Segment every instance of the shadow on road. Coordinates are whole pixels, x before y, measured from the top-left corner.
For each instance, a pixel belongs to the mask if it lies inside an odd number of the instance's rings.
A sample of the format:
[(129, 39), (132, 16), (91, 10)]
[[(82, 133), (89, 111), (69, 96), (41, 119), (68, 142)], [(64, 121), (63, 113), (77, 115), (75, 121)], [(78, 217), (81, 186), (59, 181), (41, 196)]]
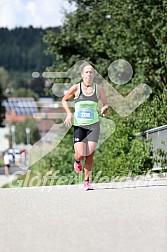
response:
[(140, 185), (124, 186), (115, 186), (107, 187), (95, 188), (95, 190), (114, 190), (129, 189), (134, 189), (141, 188), (156, 187), (167, 187), (167, 183), (165, 184), (156, 184), (144, 185)]

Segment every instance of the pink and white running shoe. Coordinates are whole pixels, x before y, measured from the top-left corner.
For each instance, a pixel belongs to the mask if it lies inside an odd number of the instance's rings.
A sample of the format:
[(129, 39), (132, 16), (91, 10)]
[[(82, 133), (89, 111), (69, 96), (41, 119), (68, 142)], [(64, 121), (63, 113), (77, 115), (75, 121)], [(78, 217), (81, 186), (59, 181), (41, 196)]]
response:
[(85, 181), (84, 184), (84, 189), (85, 191), (90, 190), (94, 190), (92, 186), (89, 181)]
[(76, 172), (76, 173), (80, 173), (82, 170), (82, 166), (81, 162), (77, 163), (75, 160), (74, 164), (74, 168)]

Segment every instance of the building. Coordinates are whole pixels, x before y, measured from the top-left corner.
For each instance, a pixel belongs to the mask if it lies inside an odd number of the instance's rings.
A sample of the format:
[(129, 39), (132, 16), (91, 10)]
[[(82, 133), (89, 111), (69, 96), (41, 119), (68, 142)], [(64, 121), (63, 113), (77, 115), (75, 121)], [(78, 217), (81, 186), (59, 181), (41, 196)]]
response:
[(4, 106), (6, 110), (5, 115), (5, 120), (7, 123), (16, 122), (21, 122), (28, 118), (32, 118), (34, 113), (38, 113), (38, 109), (34, 98), (32, 97), (27, 98), (25, 97), (21, 97), (23, 98), (17, 97), (19, 98), (8, 98), (7, 100), (3, 101), (3, 106)]
[[(3, 102), (6, 109), (6, 117), (5, 119), (8, 130), (12, 132), (12, 128), (11, 124), (15, 124), (23, 122), (25, 119), (29, 119), (33, 118), (37, 124), (41, 138), (45, 137), (47, 134), (47, 138), (45, 138), (45, 141), (52, 142), (56, 140), (54, 140), (57, 135), (60, 135), (63, 130), (64, 123), (63, 123), (65, 115), (64, 116), (65, 111), (62, 107), (61, 102), (54, 102), (53, 99), (49, 99), (43, 98), (36, 102), (34, 98), (28, 97), (30, 98), (26, 98), (22, 97), (23, 98), (9, 98)], [(10, 142), (9, 143), (9, 147), (10, 146), (14, 145)], [(14, 134), (16, 133), (13, 133), (13, 135), (12, 139), (14, 139)]]

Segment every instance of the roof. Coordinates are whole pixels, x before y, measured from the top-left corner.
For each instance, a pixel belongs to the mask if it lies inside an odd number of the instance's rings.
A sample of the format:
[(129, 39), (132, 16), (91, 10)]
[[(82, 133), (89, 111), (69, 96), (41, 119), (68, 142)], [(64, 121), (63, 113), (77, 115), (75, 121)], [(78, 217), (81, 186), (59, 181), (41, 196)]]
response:
[(5, 106), (6, 110), (12, 110), (14, 111), (16, 115), (33, 115), (33, 114), (38, 112), (38, 109), (34, 98), (32, 97), (27, 98), (23, 97), (22, 98), (18, 97), (20, 98), (8, 98), (7, 100), (3, 101), (3, 106)]

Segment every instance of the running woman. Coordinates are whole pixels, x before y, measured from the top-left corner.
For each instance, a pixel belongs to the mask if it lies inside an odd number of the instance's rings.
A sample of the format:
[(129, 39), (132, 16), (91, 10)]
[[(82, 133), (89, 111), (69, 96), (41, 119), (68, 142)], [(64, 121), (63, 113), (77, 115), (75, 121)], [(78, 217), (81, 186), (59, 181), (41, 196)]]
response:
[[(85, 159), (84, 168), (84, 179), (85, 177), (84, 186), (84, 190), (92, 190), (93, 188), (89, 181), (90, 177), (91, 170), (92, 172), (94, 151), (97, 145), (99, 137), (100, 131), (99, 117), (97, 109), (98, 101), (99, 99), (103, 104), (100, 114), (106, 114), (108, 107), (107, 98), (101, 85), (94, 84), (95, 71), (92, 63), (84, 63), (81, 67), (81, 74), (82, 80), (78, 83), (73, 85), (67, 92), (63, 98), (62, 101), (63, 106), (67, 114), (66, 118), (64, 122), (66, 126), (73, 124), (74, 126), (74, 148), (75, 152), (74, 157), (74, 168), (77, 174), (82, 171), (82, 167), (81, 160)], [(68, 106), (68, 101), (73, 97), (75, 102), (75, 107), (74, 118)]]

